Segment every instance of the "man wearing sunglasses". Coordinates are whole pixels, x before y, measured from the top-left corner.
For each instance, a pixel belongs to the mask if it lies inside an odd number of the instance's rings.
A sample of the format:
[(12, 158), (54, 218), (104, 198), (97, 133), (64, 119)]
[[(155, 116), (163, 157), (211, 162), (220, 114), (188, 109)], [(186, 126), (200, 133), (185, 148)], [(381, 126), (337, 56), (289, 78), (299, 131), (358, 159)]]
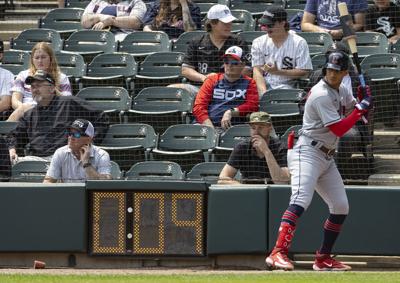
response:
[(43, 182), (45, 183), (68, 182), (84, 182), (87, 180), (100, 180), (111, 179), (111, 167), (109, 154), (105, 151), (92, 144), (93, 139), (95, 132), (93, 125), (90, 121), (83, 119), (77, 119), (72, 124), (66, 133), (68, 136), (68, 144), (56, 150), (53, 156), (48, 170)]
[(258, 21), (262, 28), (266, 34), (254, 40), (251, 48), (253, 72), (253, 77), (257, 84), (257, 86), (260, 96), (270, 89), (287, 88), (295, 88), (296, 79), (307, 77), (309, 73), (312, 69), (312, 65), (307, 42), (293, 31), (289, 31), (289, 25), (287, 19), (287, 12), (281, 7), (273, 6), (266, 10)]
[(197, 122), (208, 126), (222, 128), (224, 131), (233, 125), (245, 122), (244, 118), (249, 114), (258, 110), (259, 97), (257, 91), (255, 81), (249, 77), (241, 74), (245, 66), (243, 50), (237, 46), (233, 46), (227, 49), (223, 57), (224, 67), (224, 73), (219, 73), (208, 77), (201, 87), (197, 95), (193, 108), (193, 113)]
[[(97, 133), (95, 138), (96, 142), (100, 142), (108, 126), (108, 119), (103, 112), (95, 109), (85, 101), (74, 96), (60, 96), (55, 84), (54, 78), (49, 74), (39, 69), (33, 76), (29, 76), (26, 80), (26, 84), (31, 85), (33, 98), (37, 103), (37, 105), (25, 113), (23, 117), (18, 121), (17, 128), (7, 136), (8, 146), (11, 161), (14, 163), (24, 160), (41, 160), (50, 161), (51, 157), (58, 148), (66, 144), (67, 139), (65, 132), (71, 123), (78, 118), (83, 118), (92, 121), (96, 127)], [(19, 158), (17, 152), (18, 147), (25, 150), (25, 157)]]

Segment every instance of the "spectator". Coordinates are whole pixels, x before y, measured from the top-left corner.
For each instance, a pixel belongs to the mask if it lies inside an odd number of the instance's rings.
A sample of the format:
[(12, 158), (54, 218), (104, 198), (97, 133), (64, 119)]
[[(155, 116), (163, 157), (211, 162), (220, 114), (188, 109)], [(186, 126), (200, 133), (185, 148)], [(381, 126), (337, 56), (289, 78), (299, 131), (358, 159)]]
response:
[(220, 127), (224, 130), (228, 129), (231, 125), (240, 123), (240, 119), (234, 119), (237, 117), (243, 117), (250, 113), (258, 110), (258, 103), (259, 101), (255, 81), (249, 77), (242, 75), (243, 68), (245, 67), (243, 50), (237, 46), (232, 46), (226, 50), (223, 61), (225, 72), (216, 74), (210, 75), (201, 87), (195, 101), (193, 108), (193, 113), (197, 122), (206, 125), (214, 127)]
[(32, 108), (37, 102), (33, 99), (30, 86), (25, 83), (27, 77), (35, 74), (37, 70), (41, 70), (50, 74), (55, 80), (55, 85), (58, 91), (57, 94), (65, 96), (68, 96), (72, 94), (71, 90), (71, 86), (67, 76), (60, 71), (54, 52), (51, 47), (45, 42), (39, 42), (32, 49), (30, 61), (30, 69), (22, 71), (17, 75), (12, 88), (12, 107), (15, 111), (9, 116), (9, 121), (18, 121), (26, 111)]
[(4, 45), (3, 41), (0, 40), (0, 62), (1, 64), (4, 54)]
[(249, 123), (250, 125), (250, 132), (251, 138), (237, 144), (231, 154), (227, 163), (222, 170), (219, 176), (218, 184), (240, 184), (240, 182), (233, 179), (239, 169), (241, 173), (243, 182), (252, 182), (265, 183), (272, 179), (273, 183), (289, 183), (289, 172), (287, 166), (286, 153), (277, 137), (272, 135), (273, 131), (272, 122), (269, 114), (265, 112), (255, 112), (250, 115)]
[(263, 15), (259, 20), (262, 29), (266, 30), (266, 34), (257, 38), (253, 41), (251, 52), (252, 56), (253, 77), (257, 83), (258, 91), (260, 95), (264, 94), (268, 89), (287, 88), (293, 88), (295, 83), (295, 79), (307, 76), (312, 69), (312, 65), (307, 42), (293, 31), (289, 31), (289, 26), (287, 20), (287, 13), (282, 7), (272, 7), (265, 11)]
[(369, 7), (367, 11), (366, 18), (366, 31), (372, 31), (379, 32), (385, 34), (388, 38), (390, 43), (395, 44), (400, 37), (400, 7), (396, 5), (389, 0), (374, 0), (374, 5)]
[[(11, 106), (11, 90), (13, 83), (14, 79), (14, 75), (9, 71), (0, 67), (0, 113), (10, 110)], [(3, 118), (8, 115), (0, 115), (3, 116), (2, 119)]]
[[(303, 32), (325, 32), (330, 33), (333, 39), (341, 39), (343, 35), (340, 22), (340, 16), (337, 4), (339, 1), (335, 0), (328, 1), (324, 0), (307, 0), (301, 26)], [(353, 29), (356, 31), (361, 31), (364, 29), (365, 21), (365, 13), (368, 7), (367, 0), (345, 0), (340, 2), (346, 2), (349, 13), (353, 18)]]
[(31, 86), (33, 98), (37, 101), (37, 105), (25, 113), (18, 123), (17, 128), (8, 135), (8, 146), (11, 159), (14, 163), (18, 161), (17, 149), (18, 145), (22, 146), (26, 146), (27, 153), (30, 157), (21, 158), (18, 160), (44, 160), (49, 161), (56, 149), (66, 144), (66, 138), (65, 133), (71, 123), (78, 118), (84, 118), (88, 120), (93, 121), (97, 129), (97, 140), (101, 141), (108, 123), (107, 119), (100, 111), (96, 111), (84, 101), (74, 96), (60, 96), (56, 94), (55, 80), (50, 74), (38, 69), (34, 75), (27, 78), (25, 83)]
[(183, 32), (192, 31), (201, 28), (201, 21), (200, 8), (190, 0), (158, 0), (160, 1), (153, 2), (147, 11), (144, 20), (144, 26), (143, 31), (163, 31), (168, 34), (169, 38), (172, 39), (179, 37)]
[(246, 57), (250, 56), (246, 44), (235, 35), (231, 34), (232, 26), (232, 22), (236, 19), (226, 5), (216, 4), (210, 8), (207, 14), (207, 19), (205, 23), (206, 34), (192, 40), (189, 44), (182, 66), (182, 75), (194, 84), (175, 84), (170, 86), (179, 87), (185, 87), (194, 96), (198, 93), (200, 84), (205, 81), (208, 76), (212, 76), (216, 73), (221, 72), (223, 64), (222, 58), (226, 50), (231, 46), (238, 46), (243, 49)]
[(146, 12), (146, 4), (141, 0), (122, 1), (118, 0), (92, 0), (85, 9), (81, 19), (81, 23), (84, 28), (96, 30), (110, 29), (115, 35), (115, 41), (122, 41), (128, 33), (140, 29)]
[(98, 180), (111, 179), (111, 167), (109, 154), (107, 152), (92, 144), (95, 133), (94, 127), (90, 121), (83, 119), (77, 119), (71, 125), (68, 132), (68, 144), (56, 150), (53, 156), (48, 170), (43, 182), (46, 183), (54, 183), (58, 181), (65, 182), (84, 182), (87, 180)]
[(57, 0), (58, 8), (65, 8), (65, 0)]

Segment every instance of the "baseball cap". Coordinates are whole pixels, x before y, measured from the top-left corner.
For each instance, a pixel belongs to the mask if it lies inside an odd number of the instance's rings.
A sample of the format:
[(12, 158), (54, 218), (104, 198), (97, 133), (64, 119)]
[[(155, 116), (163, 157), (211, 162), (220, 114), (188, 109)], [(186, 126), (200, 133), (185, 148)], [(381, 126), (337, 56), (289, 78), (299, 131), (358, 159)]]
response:
[(223, 56), (224, 57), (232, 57), (237, 60), (240, 61), (242, 61), (243, 52), (242, 48), (241, 48), (237, 46), (232, 46), (228, 48)]
[(259, 24), (265, 25), (272, 24), (278, 21), (287, 21), (287, 12), (280, 6), (273, 6), (264, 11), (264, 12), (262, 16), (258, 21)]
[(33, 76), (28, 76), (25, 81), (25, 83), (29, 85), (33, 83), (32, 82), (36, 80), (43, 81), (47, 81), (52, 84), (54, 85), (55, 84), (55, 80), (54, 79), (51, 75), (46, 72), (42, 70), (37, 70)]
[(336, 51), (329, 54), (325, 69), (326, 68), (329, 69), (338, 70), (336, 71), (348, 70), (349, 66), (349, 58), (346, 53)]
[(70, 129), (74, 129), (80, 132), (80, 133), (93, 138), (94, 136), (94, 128), (91, 122), (87, 120), (83, 119), (77, 119), (71, 124)]
[(237, 18), (233, 16), (228, 6), (220, 4), (216, 4), (211, 7), (207, 13), (207, 18), (211, 20), (213, 19), (217, 19), (225, 23), (229, 23), (237, 19)]
[(250, 116), (248, 124), (249, 123), (267, 123), (271, 124), (271, 119), (270, 115), (266, 112), (262, 112), (262, 111), (260, 112), (253, 112)]

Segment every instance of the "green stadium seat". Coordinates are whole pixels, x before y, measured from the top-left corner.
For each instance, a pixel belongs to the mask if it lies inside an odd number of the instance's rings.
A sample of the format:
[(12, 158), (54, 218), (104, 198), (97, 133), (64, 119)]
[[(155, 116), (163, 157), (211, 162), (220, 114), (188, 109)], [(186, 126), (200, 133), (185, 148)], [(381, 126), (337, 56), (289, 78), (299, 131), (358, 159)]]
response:
[(166, 161), (147, 161), (145, 162), (140, 162), (135, 164), (127, 171), (125, 175), (126, 179), (130, 180), (135, 179), (153, 179), (184, 180), (184, 174), (181, 169), (180, 165), (174, 162)]
[(30, 52), (35, 45), (40, 42), (47, 42), (52, 48), (56, 52), (62, 49), (63, 45), (63, 41), (61, 38), (59, 33), (55, 30), (51, 29), (38, 28), (36, 29), (27, 29), (21, 32), (15, 39), (11, 39), (10, 44), (10, 49), (15, 50), (20, 50)]

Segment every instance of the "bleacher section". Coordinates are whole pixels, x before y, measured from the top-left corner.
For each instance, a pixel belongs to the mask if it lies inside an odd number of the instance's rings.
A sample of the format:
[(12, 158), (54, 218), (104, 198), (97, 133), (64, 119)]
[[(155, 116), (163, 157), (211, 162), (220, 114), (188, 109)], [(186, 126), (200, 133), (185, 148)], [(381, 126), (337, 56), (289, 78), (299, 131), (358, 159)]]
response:
[[(221, 168), (221, 162), (226, 162), (233, 147), (239, 141), (248, 137), (248, 126), (232, 128), (232, 133), (220, 133), (205, 125), (192, 125), (193, 119), (191, 112), (194, 99), (185, 90), (177, 88), (166, 88), (168, 84), (186, 82), (181, 73), (182, 61), (190, 38), (204, 33), (200, 31), (184, 33), (177, 40), (170, 40), (164, 32), (134, 32), (121, 42), (115, 42), (114, 35), (108, 31), (82, 30), (78, 19), (82, 15), (83, 1), (66, 1), (66, 8), (56, 9), (56, 1), (14, 1), (14, 6), (9, 6), (0, 11), (0, 40), (5, 41), (6, 52), (1, 67), (9, 70), (15, 75), (29, 67), (29, 52), (37, 41), (49, 41), (55, 51), (62, 71), (69, 76), (74, 95), (82, 98), (110, 116), (110, 125), (105, 138), (99, 146), (108, 151), (113, 161), (113, 178), (129, 179), (142, 178), (194, 179), (198, 178), (215, 183), (215, 173), (210, 169)], [(375, 99), (373, 123), (373, 134), (369, 148), (362, 152), (355, 152), (348, 164), (338, 164), (347, 184), (381, 184), (400, 183), (400, 125), (399, 121), (400, 87), (400, 43), (391, 47), (382, 33), (357, 33), (362, 68), (372, 81), (371, 86)], [(297, 106), (304, 90), (300, 89), (292, 91), (272, 91), (260, 98), (260, 110), (271, 113), (276, 132), (285, 145), (289, 127), (301, 124), (302, 115)], [(233, 24), (233, 32), (241, 34), (249, 47), (255, 37), (261, 35), (256, 21), (267, 5), (277, 5), (279, 1), (260, 1), (260, 5), (254, 1), (248, 2), (244, 1), (229, 1), (234, 14), (239, 20)], [(328, 33), (299, 33), (307, 40), (315, 69), (325, 62), (322, 55), (333, 41)], [(33, 177), (31, 181), (37, 181), (41, 169), (46, 168), (46, 164), (31, 164), (14, 167), (12, 181), (29, 180), (20, 176)], [(285, 4), (287, 9), (302, 9), (306, 1), (288, 0)], [(196, 172), (198, 164), (207, 167), (206, 162), (212, 162), (205, 173)], [(210, 2), (200, 1), (203, 15)], [(154, 174), (146, 173), (144, 169), (153, 170)], [(242, 9), (252, 6), (250, 11)], [(27, 168), (32, 168), (32, 172), (26, 172)], [(65, 16), (70, 15), (71, 21)]]

